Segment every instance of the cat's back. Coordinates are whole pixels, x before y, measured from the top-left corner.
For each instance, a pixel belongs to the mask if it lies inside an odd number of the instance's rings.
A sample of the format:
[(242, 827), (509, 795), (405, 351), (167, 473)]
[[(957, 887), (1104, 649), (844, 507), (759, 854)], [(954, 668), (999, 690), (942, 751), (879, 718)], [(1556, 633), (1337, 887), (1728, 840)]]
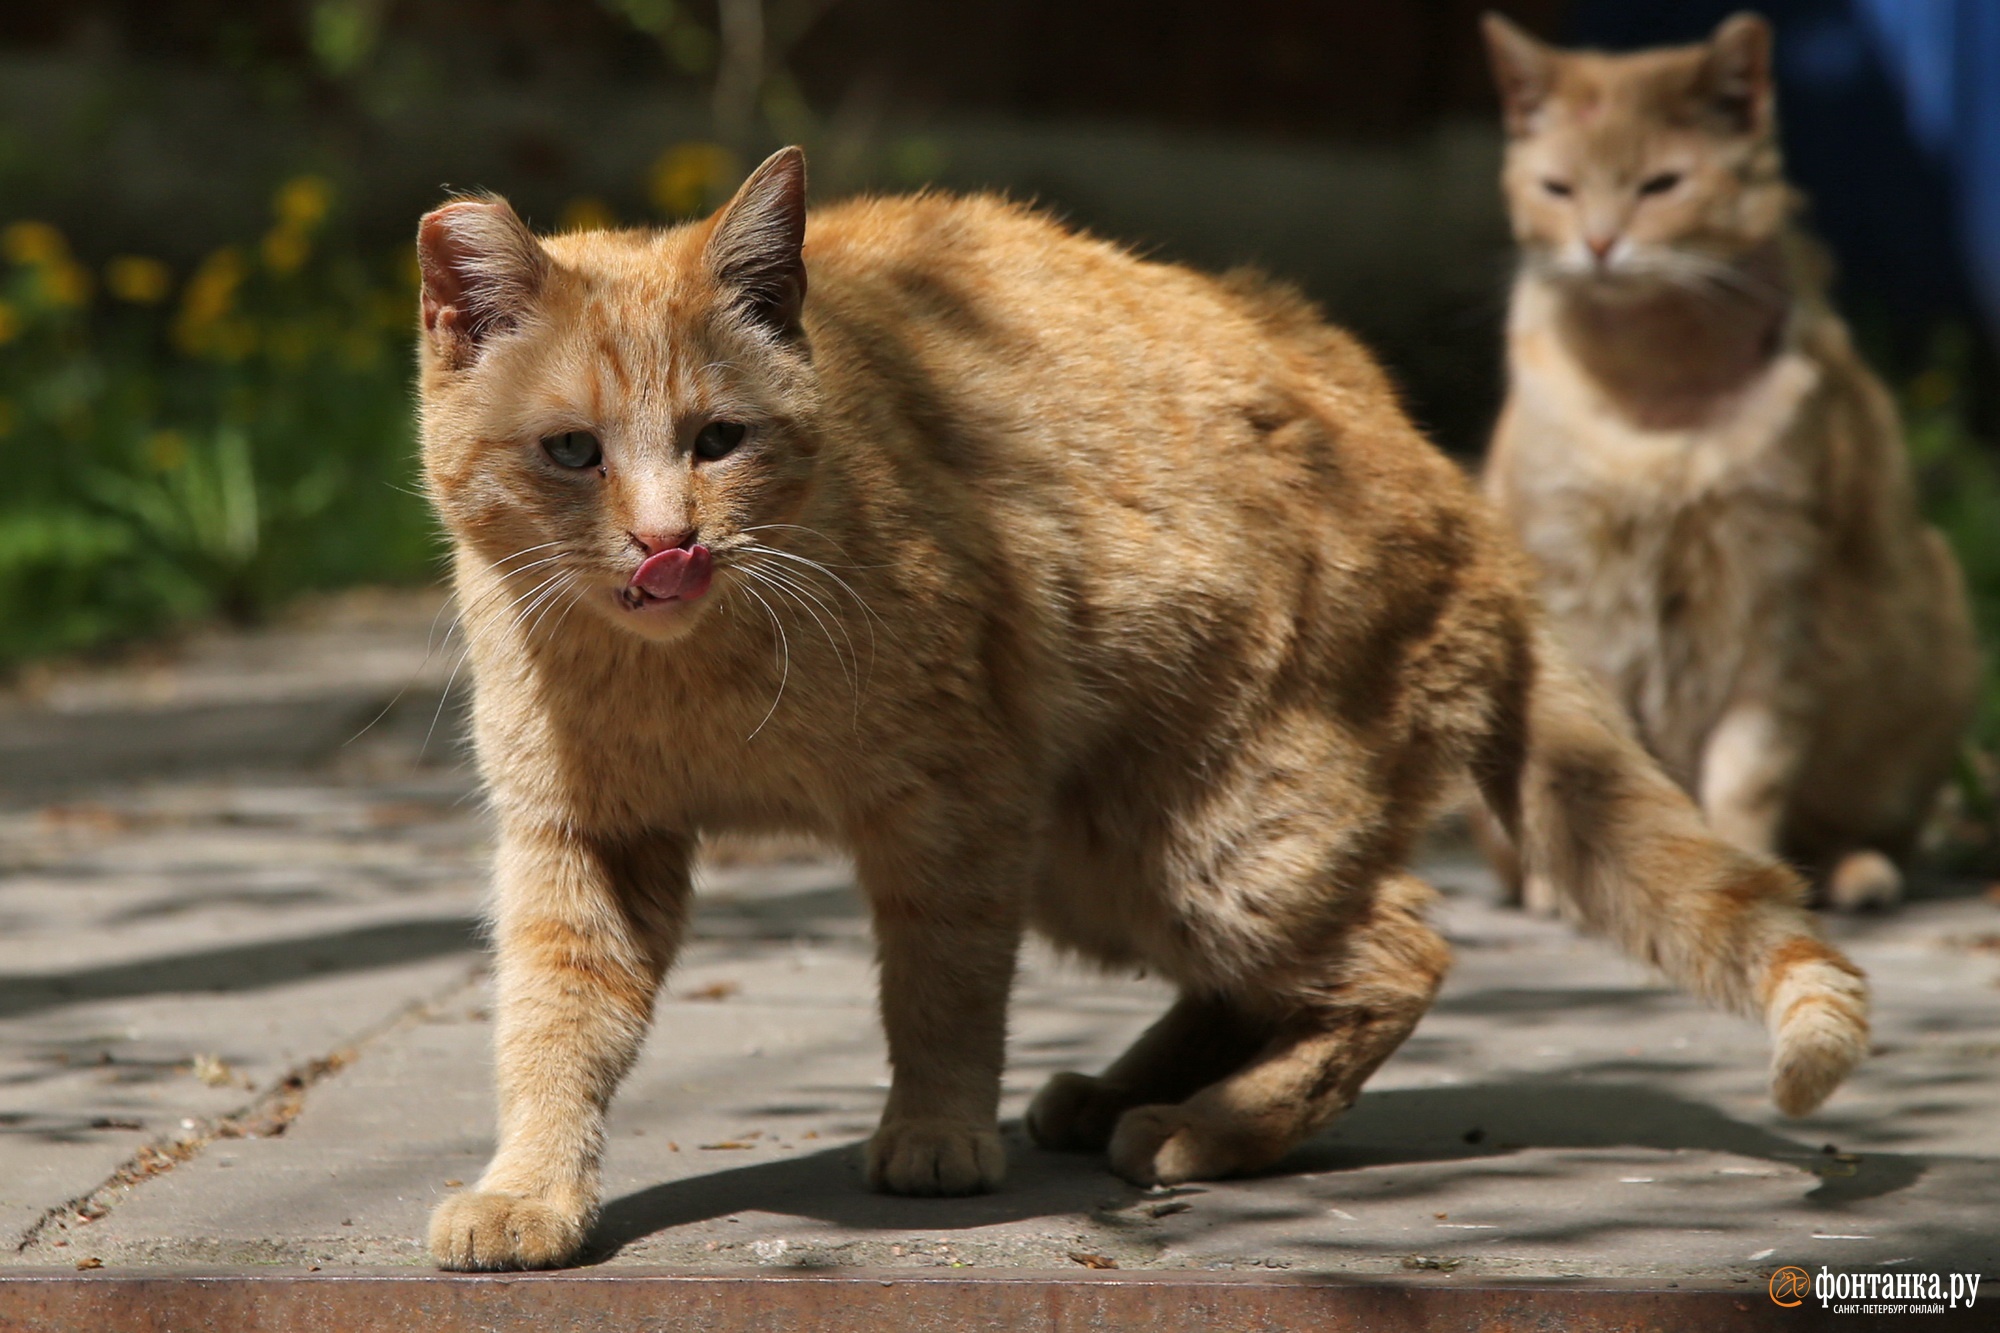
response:
[[(1017, 483), (1044, 471), (1065, 480), (1167, 481), (1188, 495), (1241, 501), (1249, 491), (1306, 491), (1321, 505), (1378, 501), (1392, 508), (1404, 492), (1428, 494), (1431, 503), (1461, 503), (1458, 473), (1410, 425), (1387, 378), (1361, 345), (1288, 287), (1245, 271), (1218, 277), (1136, 255), (1120, 245), (1072, 229), (1040, 210), (997, 197), (926, 194), (852, 201), (817, 212), (809, 223), (805, 251), (813, 284), (815, 354), (854, 374), (829, 378), (891, 391), (895, 413), (916, 419), (939, 461), (968, 473), (1005, 469)], [(1372, 496), (1334, 479), (1374, 484)]]

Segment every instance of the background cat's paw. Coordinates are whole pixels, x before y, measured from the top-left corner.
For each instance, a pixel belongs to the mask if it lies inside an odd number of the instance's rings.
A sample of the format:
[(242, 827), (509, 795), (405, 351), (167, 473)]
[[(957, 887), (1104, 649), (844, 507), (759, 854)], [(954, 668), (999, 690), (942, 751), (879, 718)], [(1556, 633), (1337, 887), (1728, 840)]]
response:
[(1903, 876), (1893, 861), (1878, 851), (1864, 850), (1850, 853), (1840, 858), (1825, 882), (1824, 893), (1827, 905), (1842, 911), (1888, 908), (1899, 902), (1903, 895)]
[(1004, 1178), (1006, 1162), (1003, 1145), (995, 1128), (951, 1122), (914, 1120), (884, 1121), (867, 1145), (867, 1174), (870, 1187), (888, 1193), (922, 1196), (956, 1196), (984, 1192), (996, 1188)]
[(1119, 1116), (1131, 1105), (1132, 1099), (1121, 1090), (1115, 1090), (1100, 1079), (1073, 1072), (1060, 1072), (1051, 1077), (1035, 1096), (1026, 1113), (1026, 1127), (1037, 1146), (1058, 1151), (1102, 1151), (1109, 1142)]
[(566, 1215), (540, 1200), (501, 1193), (470, 1191), (447, 1197), (434, 1212), (429, 1231), (429, 1249), (435, 1263), (441, 1268), (460, 1271), (529, 1269), (557, 1267), (573, 1259), (583, 1246), (584, 1234), (583, 1220)]
[(1108, 1149), (1112, 1171), (1134, 1184), (1147, 1186), (1225, 1177), (1266, 1164), (1261, 1159), (1274, 1154), (1251, 1154), (1240, 1138), (1177, 1105), (1154, 1105), (1134, 1107), (1119, 1118)]

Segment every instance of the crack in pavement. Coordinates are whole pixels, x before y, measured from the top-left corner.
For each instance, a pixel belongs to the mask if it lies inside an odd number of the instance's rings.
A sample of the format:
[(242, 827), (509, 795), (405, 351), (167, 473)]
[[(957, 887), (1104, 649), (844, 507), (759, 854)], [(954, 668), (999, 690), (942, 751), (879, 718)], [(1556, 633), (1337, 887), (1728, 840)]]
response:
[(422, 1021), (479, 983), (487, 967), (483, 960), (432, 995), (404, 1005), (328, 1053), (294, 1066), (262, 1093), (237, 1111), (187, 1122), (177, 1135), (148, 1142), (90, 1192), (49, 1208), (29, 1226), (13, 1249), (21, 1255), (39, 1246), (51, 1228), (64, 1232), (102, 1220), (139, 1185), (191, 1160), (217, 1140), (274, 1138), (281, 1135), (304, 1110), (307, 1090), (353, 1064), (367, 1048), (394, 1033)]

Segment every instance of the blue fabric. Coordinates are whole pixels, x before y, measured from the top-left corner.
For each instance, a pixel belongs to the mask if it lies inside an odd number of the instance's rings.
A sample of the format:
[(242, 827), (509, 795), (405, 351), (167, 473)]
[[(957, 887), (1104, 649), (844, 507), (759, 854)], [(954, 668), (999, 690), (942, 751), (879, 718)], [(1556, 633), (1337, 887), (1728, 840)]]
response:
[[(1847, 292), (1911, 325), (1928, 326), (1941, 317), (1976, 315), (2000, 336), (2000, 0), (1768, 0), (1759, 7), (1778, 29), (1775, 64), (1781, 122), (1790, 173), (1813, 200), (1812, 222), (1838, 255)], [(1616, 49), (1698, 40), (1742, 4), (1736, 0), (1583, 0), (1574, 7), (1565, 41)]]

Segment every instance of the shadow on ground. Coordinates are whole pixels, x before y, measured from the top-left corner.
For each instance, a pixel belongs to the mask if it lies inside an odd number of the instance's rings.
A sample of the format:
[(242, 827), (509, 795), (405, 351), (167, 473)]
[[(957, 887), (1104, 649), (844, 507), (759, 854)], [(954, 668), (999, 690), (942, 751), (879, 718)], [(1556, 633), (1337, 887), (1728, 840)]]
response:
[(166, 994), (235, 992), (296, 983), (308, 977), (383, 968), (484, 948), (478, 920), (465, 914), (378, 924), (309, 936), (187, 952), (60, 973), (0, 976), (0, 1018), (14, 1018), (65, 1005)]
[[(1639, 1086), (1529, 1080), (1365, 1094), (1335, 1127), (1290, 1154), (1270, 1176), (1336, 1182), (1342, 1173), (1396, 1165), (1481, 1162), (1529, 1151), (1627, 1148), (1716, 1152), (1762, 1160), (1821, 1177), (1805, 1200), (1808, 1206), (1834, 1208), (1904, 1190), (1926, 1174), (1927, 1159), (1903, 1154), (1840, 1155), (1731, 1119), (1709, 1106)], [(863, 1180), (858, 1147), (840, 1148), (661, 1184), (609, 1201), (601, 1216), (592, 1250), (598, 1262), (656, 1233), (748, 1211), (811, 1218), (854, 1231), (958, 1230), (1126, 1207), (1144, 1193), (1107, 1172), (1100, 1157), (1042, 1152), (1009, 1125), (1010, 1176), (997, 1193), (960, 1199), (908, 1199), (870, 1193)], [(1414, 1192), (1437, 1188), (1433, 1175), (1408, 1182)]]

